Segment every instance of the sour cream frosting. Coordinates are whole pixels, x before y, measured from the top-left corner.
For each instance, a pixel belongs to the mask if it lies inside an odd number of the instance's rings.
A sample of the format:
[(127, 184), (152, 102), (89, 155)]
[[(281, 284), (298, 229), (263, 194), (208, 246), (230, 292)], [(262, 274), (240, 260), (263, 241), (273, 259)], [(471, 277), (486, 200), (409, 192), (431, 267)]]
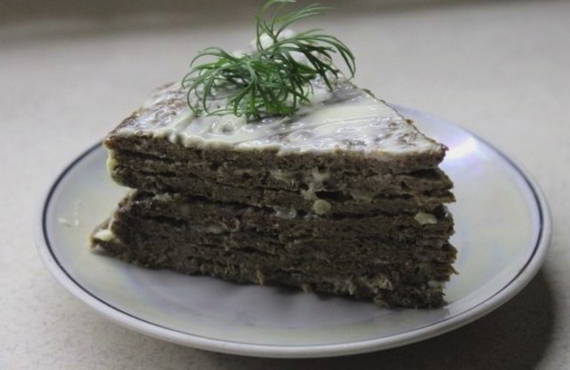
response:
[[(299, 152), (356, 151), (371, 155), (389, 154), (393, 155), (414, 153), (419, 154), (442, 151), (444, 147), (421, 133), (392, 107), (365, 90), (359, 88), (350, 82), (345, 80), (338, 82), (332, 92), (322, 81), (316, 81), (313, 85), (313, 92), (310, 97), (311, 103), (302, 107), (294, 117), (269, 117), (255, 122), (246, 122), (245, 117), (238, 117), (232, 114), (205, 116), (195, 116), (188, 107), (186, 101), (186, 92), (177, 84), (170, 84), (156, 90), (140, 109), (122, 124), (114, 133), (121, 135), (151, 135), (157, 137), (163, 137), (174, 143), (190, 146), (229, 146), (236, 150), (247, 150), (274, 149), (281, 153)], [(224, 106), (225, 101), (223, 97), (218, 98), (214, 97), (207, 103), (213, 108)]]

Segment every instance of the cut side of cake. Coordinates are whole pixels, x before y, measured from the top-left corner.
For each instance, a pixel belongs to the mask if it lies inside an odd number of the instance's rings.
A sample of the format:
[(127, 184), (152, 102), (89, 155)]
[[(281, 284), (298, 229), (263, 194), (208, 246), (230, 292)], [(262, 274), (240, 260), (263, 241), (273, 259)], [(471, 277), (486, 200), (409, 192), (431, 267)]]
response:
[[(443, 286), (453, 273), (456, 250), (448, 241), (453, 232), (453, 219), (444, 204), (454, 201), (452, 182), (438, 166), (444, 158), (446, 147), (423, 134), (394, 108), (346, 80), (336, 81), (332, 91), (318, 78), (312, 85), (311, 101), (290, 117), (268, 117), (252, 122), (232, 114), (195, 116), (186, 103), (186, 91), (174, 83), (156, 90), (147, 102), (109, 134), (103, 143), (109, 152), (108, 167), (110, 175), (118, 183), (134, 189), (123, 199), (114, 213), (93, 232), (91, 244), (118, 258), (150, 268), (168, 269), (187, 274), (207, 275), (238, 283), (289, 286), (311, 292), (343, 295), (373, 301), (382, 306), (419, 308), (440, 307), (445, 303)], [(225, 98), (221, 96), (209, 100), (210, 107), (224, 106)]]

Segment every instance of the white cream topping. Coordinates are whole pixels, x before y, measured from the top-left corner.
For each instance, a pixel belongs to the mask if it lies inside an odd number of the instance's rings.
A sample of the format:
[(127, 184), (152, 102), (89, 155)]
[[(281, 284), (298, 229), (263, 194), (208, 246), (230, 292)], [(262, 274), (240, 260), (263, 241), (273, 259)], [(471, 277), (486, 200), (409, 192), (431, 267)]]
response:
[(106, 242), (109, 242), (115, 239), (115, 236), (113, 232), (109, 229), (102, 229), (93, 234), (93, 239), (94, 239)]
[[(166, 138), (174, 143), (180, 143), (186, 146), (228, 146), (236, 150), (275, 149), (281, 154), (296, 152), (325, 152), (337, 150), (352, 151), (374, 156), (432, 152), (442, 151), (442, 146), (427, 138), (390, 106), (363, 90), (346, 81), (338, 82), (335, 90), (330, 92), (323, 83), (316, 81), (314, 85), (310, 105), (302, 107), (294, 117), (273, 117), (254, 122), (246, 122), (245, 118), (231, 115), (195, 117), (187, 106), (185, 93), (177, 84), (171, 84), (155, 91), (146, 103), (115, 132), (119, 135), (149, 135)], [(225, 105), (225, 99), (210, 99), (209, 105), (213, 108)]]
[(313, 204), (312, 209), (317, 215), (323, 215), (331, 211), (332, 207), (330, 203), (326, 201), (321, 199), (317, 199)]
[(323, 171), (321, 172), (318, 168), (314, 168), (311, 172), (312, 177), (312, 181), (318, 189), (322, 187), (324, 182), (330, 178), (330, 173), (327, 171)]
[(113, 175), (112, 174), (118, 163), (115, 157), (114, 152), (113, 150), (109, 149), (107, 150), (108, 154), (106, 162), (107, 171), (109, 175)]
[(378, 193), (376, 193), (368, 191), (354, 190), (350, 190), (349, 192), (352, 198), (359, 201), (364, 202), (370, 203), (373, 202), (375, 197)]
[(438, 221), (435, 215), (428, 213), (420, 211), (414, 217), (416, 221), (422, 225), (429, 224), (437, 224)]
[(277, 180), (281, 181), (288, 182), (293, 178), (293, 174), (289, 171), (285, 171), (280, 169), (275, 169), (277, 170), (271, 170), (270, 172), (270, 176)]
[(297, 217), (297, 210), (291, 208), (277, 207), (273, 207), (275, 214), (276, 217), (287, 219), (293, 219)]

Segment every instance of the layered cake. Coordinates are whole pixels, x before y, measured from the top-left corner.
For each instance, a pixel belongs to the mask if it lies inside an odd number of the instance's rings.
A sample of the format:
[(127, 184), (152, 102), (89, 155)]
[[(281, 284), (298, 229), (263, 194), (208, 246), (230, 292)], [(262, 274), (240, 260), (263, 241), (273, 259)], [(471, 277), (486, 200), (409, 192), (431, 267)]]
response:
[(374, 300), (379, 305), (411, 307), (438, 307), (444, 303), (442, 285), (452, 275), (456, 251), (448, 240), (453, 231), (453, 221), (444, 204), (453, 201), (452, 182), (438, 166), (444, 156), (446, 148), (418, 131), (416, 127), (389, 105), (347, 81), (338, 81), (333, 92), (315, 83), (313, 101), (292, 117), (275, 117), (252, 123), (233, 115), (195, 117), (186, 105), (184, 89), (173, 83), (158, 89), (145, 104), (110, 133), (104, 143), (109, 152), (108, 169), (115, 182), (137, 190), (127, 195), (113, 215), (93, 235), (93, 244), (124, 260), (148, 267), (170, 269), (184, 273), (208, 275), (240, 283), (283, 284), (309, 291), (339, 294)]
[[(307, 292), (335, 294), (373, 301), (381, 306), (419, 308), (440, 307), (445, 303), (443, 285), (452, 276), (456, 250), (448, 241), (453, 232), (453, 221), (444, 204), (454, 201), (451, 181), (439, 167), (447, 147), (422, 134), (412, 123), (391, 106), (355, 84), (350, 79), (355, 70), (353, 53), (339, 40), (316, 29), (295, 34), (285, 28), (324, 9), (316, 4), (294, 12), (280, 13), (291, 0), (268, 0), (256, 17), (256, 37), (249, 51), (229, 53), (219, 48), (204, 49), (192, 62), (192, 69), (181, 84), (168, 84), (156, 90), (147, 101), (108, 135), (104, 142), (109, 154), (107, 164), (110, 175), (117, 183), (132, 188), (111, 216), (94, 231), (91, 245), (117, 258), (149, 268), (168, 269), (186, 274), (205, 275), (237, 283), (287, 286)], [(332, 62), (334, 52), (342, 57), (351, 75), (348, 79)], [(209, 62), (197, 64), (204, 56)]]

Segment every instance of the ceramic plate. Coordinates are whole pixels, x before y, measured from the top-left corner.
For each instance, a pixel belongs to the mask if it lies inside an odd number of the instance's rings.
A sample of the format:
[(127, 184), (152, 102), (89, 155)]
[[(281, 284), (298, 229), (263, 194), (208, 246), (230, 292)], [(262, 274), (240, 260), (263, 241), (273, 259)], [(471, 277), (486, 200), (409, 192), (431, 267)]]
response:
[(510, 299), (526, 285), (542, 264), (549, 241), (551, 224), (545, 199), (535, 183), (509, 158), (475, 135), (459, 127), (415, 110), (400, 108), (404, 114), (415, 119), (420, 129), (450, 148), (442, 167), (454, 181), (457, 203), (450, 206), (456, 222), (456, 233), (452, 241), (459, 251), (456, 269), (461, 273), (453, 277), (446, 289), (448, 305), (438, 310), (383, 310), (371, 304), (347, 299), (292, 292), (277, 288), (237, 285), (206, 277), (192, 277), (165, 271), (153, 271), (137, 267), (91, 252), (88, 247), (88, 236), (95, 226), (107, 217), (126, 190), (114, 184), (105, 172), (106, 151), (99, 145), (92, 147), (72, 162), (57, 178), (47, 193), (39, 215), (38, 247), (45, 263), (57, 280), (74, 295), (103, 315), (131, 329), (176, 343), (213, 351), (264, 357), (322, 357), (366, 352), (399, 346), (438, 335), (466, 324), (490, 312)]

